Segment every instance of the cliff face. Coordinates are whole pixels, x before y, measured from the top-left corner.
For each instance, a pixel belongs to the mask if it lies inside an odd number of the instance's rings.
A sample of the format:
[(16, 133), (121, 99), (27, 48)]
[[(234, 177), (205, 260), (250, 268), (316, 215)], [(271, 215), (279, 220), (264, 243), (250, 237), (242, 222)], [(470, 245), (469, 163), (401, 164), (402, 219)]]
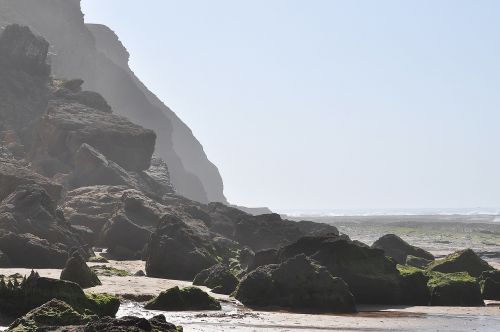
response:
[(177, 116), (143, 85), (128, 66), (128, 52), (113, 31), (103, 25), (85, 25), (80, 6), (80, 0), (0, 0), (0, 27), (13, 23), (20, 23), (31, 27), (33, 31), (46, 37), (51, 45), (50, 56), (54, 77), (83, 78), (85, 82), (85, 89), (96, 91), (104, 96), (116, 113), (127, 117), (136, 123), (157, 133), (156, 153), (168, 163), (172, 182), (179, 194), (201, 202), (215, 201), (226, 202), (223, 192), (223, 183), (217, 168), (208, 160), (201, 145), (193, 135), (191, 131)]

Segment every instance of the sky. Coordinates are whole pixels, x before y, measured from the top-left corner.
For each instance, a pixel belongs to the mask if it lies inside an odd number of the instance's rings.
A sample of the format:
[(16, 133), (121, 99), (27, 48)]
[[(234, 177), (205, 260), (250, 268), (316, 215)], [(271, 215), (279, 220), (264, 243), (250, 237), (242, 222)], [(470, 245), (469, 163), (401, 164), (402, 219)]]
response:
[(483, 0), (377, 0), (246, 0), (182, 0), (82, 0), (86, 22), (106, 24), (116, 32), (131, 54), (130, 66), (143, 82), (180, 116), (203, 145), (208, 157), (219, 169), (224, 181), (226, 195), (231, 203), (249, 206), (266, 206), (276, 210), (299, 209), (465, 208), (500, 206), (500, 19), (500, 2)]

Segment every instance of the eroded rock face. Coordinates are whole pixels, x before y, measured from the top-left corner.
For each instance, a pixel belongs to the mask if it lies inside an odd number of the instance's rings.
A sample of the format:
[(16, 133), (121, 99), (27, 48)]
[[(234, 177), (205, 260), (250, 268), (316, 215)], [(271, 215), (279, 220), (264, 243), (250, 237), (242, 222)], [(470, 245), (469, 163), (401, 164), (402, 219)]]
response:
[(83, 288), (88, 288), (100, 285), (102, 284), (96, 274), (88, 267), (85, 261), (76, 250), (68, 260), (64, 268), (61, 272), (60, 279), (74, 282), (78, 284)]
[(473, 250), (469, 249), (464, 250), (458, 251), (445, 257), (445, 258), (437, 260), (430, 265), (429, 268), (432, 271), (447, 273), (462, 272), (466, 272), (470, 275), (474, 277), (479, 277), (482, 273), (486, 271), (491, 271), (495, 269), (485, 261), (480, 258)]
[(246, 305), (259, 306), (278, 306), (297, 309), (311, 309), (329, 312), (352, 312), (356, 311), (353, 294), (352, 296), (347, 285), (342, 279), (333, 277), (327, 269), (315, 263), (304, 255), (297, 255), (278, 265), (268, 265), (260, 267), (246, 275), (241, 281), (234, 296)]
[(20, 186), (0, 204), (0, 248), (9, 258), (12, 265), (17, 267), (60, 268), (64, 266), (64, 262), (67, 258), (67, 252), (72, 248), (76, 248), (85, 253), (90, 252), (79, 237), (75, 235), (70, 226), (65, 220), (60, 210), (57, 210), (54, 202), (43, 188), (35, 185)]
[(85, 143), (97, 149), (108, 158), (127, 170), (140, 171), (148, 169), (154, 149), (156, 137), (155, 133), (132, 123), (124, 117), (97, 110), (79, 103), (60, 99), (50, 100), (47, 114), (42, 118), (37, 126), (35, 144), (33, 149), (32, 158), (36, 160), (40, 159), (55, 158), (69, 165), (73, 165), (74, 158), (79, 148)]
[(175, 287), (160, 293), (157, 297), (145, 304), (145, 308), (151, 310), (176, 311), (220, 310), (221, 310), (221, 306), (218, 301), (197, 287), (188, 287), (181, 289), (179, 287)]
[(20, 162), (13, 159), (0, 159), (0, 201), (4, 199), (13, 192), (14, 192), (17, 187), (21, 185), (30, 185), (35, 184), (45, 189), (52, 199), (56, 202), (61, 198), (62, 186), (47, 178), (37, 173), (26, 167)]
[(409, 244), (398, 236), (394, 234), (388, 234), (383, 236), (373, 243), (372, 248), (382, 249), (386, 255), (392, 257), (399, 264), (405, 264), (406, 260), (409, 255), (426, 259), (431, 261), (434, 260), (434, 256), (426, 250), (413, 246)]

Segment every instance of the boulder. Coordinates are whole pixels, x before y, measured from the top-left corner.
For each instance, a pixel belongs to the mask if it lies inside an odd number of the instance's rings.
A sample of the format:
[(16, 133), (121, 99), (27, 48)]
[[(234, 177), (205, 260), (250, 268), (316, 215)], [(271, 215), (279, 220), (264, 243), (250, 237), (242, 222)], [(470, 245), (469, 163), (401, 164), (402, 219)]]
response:
[(265, 249), (267, 250), (262, 250), (255, 252), (255, 256), (254, 256), (253, 260), (248, 269), (248, 271), (251, 271), (261, 266), (280, 263), (279, 262), (278, 253), (278, 249)]
[[(56, 209), (55, 203), (44, 189), (35, 185), (24, 185), (16, 188), (17, 189), (1, 202), (0, 207), (0, 250), (7, 254), (13, 265), (18, 267), (59, 268), (63, 267), (68, 256), (62, 252), (67, 252), (72, 248), (79, 248), (86, 256), (90, 251), (79, 237), (74, 232), (66, 221), (61, 211)], [(33, 252), (31, 257), (23, 257), (28, 254), (23, 250), (15, 252), (22, 248), (44, 248), (39, 253)], [(28, 261), (33, 261), (35, 265), (25, 266)], [(48, 266), (41, 266), (42, 263), (51, 264)], [(50, 258), (49, 252), (55, 255)]]
[(3, 282), (0, 282), (0, 294), (3, 300), (0, 303), (0, 312), (4, 314), (17, 316), (25, 314), (31, 310), (53, 299), (57, 299), (65, 302), (72, 306), (78, 312), (83, 313), (88, 310), (100, 316), (114, 316), (118, 310), (120, 303), (116, 297), (104, 294), (95, 294), (86, 296), (81, 287), (75, 283), (62, 280), (41, 277), (36, 273), (32, 271), (31, 275), (21, 283), (17, 283), (18, 286), (8, 287)]
[(188, 287), (181, 289), (178, 287), (174, 287), (160, 293), (157, 297), (146, 303), (144, 308), (150, 310), (175, 311), (221, 310), (221, 305), (217, 300), (207, 294), (207, 293), (196, 287)]
[(329, 312), (352, 312), (356, 311), (353, 294), (352, 296), (347, 285), (342, 279), (333, 277), (326, 268), (319, 265), (303, 255), (298, 255), (278, 265), (268, 265), (260, 267), (246, 275), (241, 281), (235, 293), (235, 297), (245, 305), (254, 306), (276, 306), (288, 308), (314, 310)]
[(48, 195), (56, 202), (61, 198), (62, 186), (24, 166), (23, 164), (18, 161), (11, 159), (0, 159), (0, 201), (4, 199), (13, 192), (15, 191), (18, 186), (25, 185), (37, 185), (45, 189)]
[(495, 269), (485, 261), (480, 258), (472, 249), (465, 249), (451, 254), (442, 259), (439, 259), (433, 262), (428, 268), (432, 271), (447, 273), (462, 272), (466, 272), (473, 277), (479, 277), (482, 273), (486, 271), (491, 271)]
[(34, 160), (47, 158), (47, 156), (53, 157), (68, 165), (73, 165), (75, 155), (84, 142), (93, 147), (109, 159), (113, 161), (128, 171), (140, 171), (148, 169), (154, 149), (156, 137), (154, 132), (132, 123), (124, 117), (110, 113), (100, 111), (76, 102), (62, 99), (49, 100), (48, 112), (37, 124), (35, 143), (33, 149), (32, 156)]
[(486, 271), (481, 274), (479, 278), (480, 281), (481, 291), (484, 299), (491, 300), (500, 300), (500, 270), (495, 270), (493, 271)]
[(232, 273), (228, 266), (222, 264), (218, 264), (202, 271), (196, 275), (193, 281), (193, 285), (209, 287), (214, 292), (220, 294), (224, 294), (228, 295), (232, 293), (236, 288), (239, 282), (238, 278)]
[(91, 322), (84, 327), (81, 332), (151, 332), (155, 331), (162, 332), (182, 332), (183, 328), (167, 322), (164, 315), (158, 315), (148, 320), (138, 317), (128, 316), (117, 318), (104, 317), (98, 320)]
[(11, 262), (9, 257), (8, 256), (8, 255), (1, 251), (0, 252), (0, 268), (10, 267), (11, 266)]
[(14, 24), (6, 27), (0, 37), (0, 63), (14, 68), (23, 70), (30, 74), (44, 76), (50, 74), (50, 67), (47, 63), (47, 58), (49, 47), (49, 43), (42, 37), (33, 34), (29, 28), (25, 26), (21, 26)]
[(426, 250), (413, 246), (409, 244), (398, 236), (394, 234), (388, 234), (381, 237), (376, 241), (372, 245), (373, 248), (382, 249), (386, 255), (391, 257), (399, 264), (405, 264), (408, 255), (419, 257), (429, 260), (434, 260), (434, 256)]
[(17, 319), (9, 326), (8, 331), (19, 331), (30, 332), (56, 330), (57, 328), (69, 326), (83, 326), (97, 318), (89, 315), (82, 314), (73, 309), (72, 307), (63, 301), (55, 299), (53, 299), (39, 307), (33, 309), (23, 316)]
[(435, 306), (484, 306), (483, 298), (482, 297), (480, 287), (476, 279), (464, 272), (450, 273), (445, 273), (433, 272), (429, 280), (428, 285), (431, 295), (430, 305)]
[(100, 285), (102, 284), (96, 274), (88, 267), (86, 263), (78, 252), (79, 251), (75, 251), (72, 256), (67, 260), (65, 268), (61, 271), (60, 279), (74, 282), (78, 284), (83, 288), (88, 288)]
[(192, 280), (201, 271), (217, 263), (217, 256), (214, 248), (210, 244), (210, 239), (204, 238), (193, 228), (177, 217), (170, 215), (165, 215), (162, 219), (157, 229), (152, 235), (149, 242), (147, 250), (146, 272), (149, 277), (154, 277), (187, 280)]
[(400, 280), (401, 290), (402, 294), (401, 295), (400, 303), (406, 305), (414, 305), (425, 306), (429, 305), (430, 301), (430, 291), (428, 285), (427, 285), (430, 278), (423, 270), (409, 266), (404, 266), (398, 265), (398, 269), (401, 274), (401, 282)]
[(402, 292), (400, 274), (396, 267), (396, 262), (386, 257), (382, 250), (360, 246), (341, 236), (337, 236), (333, 235), (303, 237), (294, 243), (280, 249), (278, 256), (283, 261), (301, 253), (305, 254), (327, 268), (334, 277), (342, 278), (348, 285), (355, 298), (357, 303), (370, 304), (400, 304), (402, 300)]
[(432, 260), (428, 260), (424, 258), (420, 257), (416, 257), (411, 255), (408, 255), (406, 258), (406, 265), (407, 265), (423, 269), (427, 268), (433, 261)]

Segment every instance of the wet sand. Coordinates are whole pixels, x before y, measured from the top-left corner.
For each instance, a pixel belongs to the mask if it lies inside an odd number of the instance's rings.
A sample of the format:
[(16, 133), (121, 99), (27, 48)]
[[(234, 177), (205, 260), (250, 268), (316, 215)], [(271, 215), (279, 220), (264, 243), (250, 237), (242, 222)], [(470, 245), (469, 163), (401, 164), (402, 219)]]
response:
[[(148, 317), (163, 313), (171, 323), (184, 326), (185, 331), (308, 331), (450, 331), (498, 331), (500, 326), (500, 303), (490, 303), (491, 306), (475, 308), (463, 307), (405, 307), (359, 306), (359, 314), (327, 314), (295, 313), (280, 311), (251, 310), (225, 295), (211, 294), (223, 302), (223, 310), (219, 312), (164, 312), (145, 310), (141, 302), (157, 294), (161, 291), (174, 286), (187, 287), (191, 282), (130, 276), (122, 277), (114, 276), (110, 277), (100, 276), (103, 285), (85, 290), (88, 292), (107, 292), (121, 297), (123, 301), (117, 316), (136, 315)], [(133, 273), (139, 270), (144, 270), (144, 261), (131, 261), (123, 262), (111, 261), (107, 265)], [(61, 270), (53, 269), (38, 270), (41, 276), (58, 278)], [(9, 275), (16, 273), (29, 274), (29, 269), (0, 269), (0, 274)], [(104, 265), (95, 262), (88, 265)]]

